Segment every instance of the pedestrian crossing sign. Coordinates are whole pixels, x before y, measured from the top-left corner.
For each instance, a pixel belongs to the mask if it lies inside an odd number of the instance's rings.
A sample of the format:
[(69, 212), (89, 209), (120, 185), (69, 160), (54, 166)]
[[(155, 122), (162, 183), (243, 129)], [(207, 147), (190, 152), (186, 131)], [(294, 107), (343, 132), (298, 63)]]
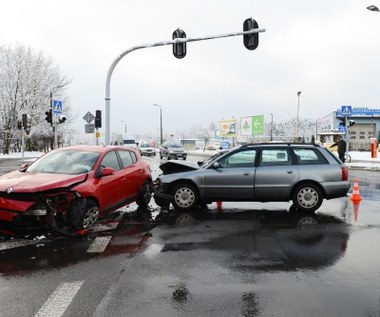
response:
[(352, 112), (352, 106), (348, 105), (345, 105), (341, 106), (341, 111), (343, 116), (351, 116)]
[(58, 100), (53, 100), (52, 104), (53, 112), (56, 114), (62, 114), (63, 109), (61, 108), (63, 108), (62, 101)]

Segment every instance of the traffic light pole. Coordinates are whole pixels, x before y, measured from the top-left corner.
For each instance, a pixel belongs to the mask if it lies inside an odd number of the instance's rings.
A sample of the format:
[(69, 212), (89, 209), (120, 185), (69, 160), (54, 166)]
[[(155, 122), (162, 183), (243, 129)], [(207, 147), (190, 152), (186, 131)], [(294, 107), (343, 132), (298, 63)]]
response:
[(110, 91), (110, 83), (112, 74), (116, 66), (121, 59), (126, 55), (133, 51), (146, 48), (150, 48), (169, 45), (191, 42), (207, 40), (236, 36), (247, 35), (256, 33), (265, 32), (265, 29), (252, 29), (248, 31), (237, 32), (218, 35), (209, 36), (194, 38), (177, 38), (169, 41), (165, 41), (148, 44), (144, 44), (133, 47), (125, 51), (118, 56), (112, 63), (108, 70), (106, 79), (105, 92), (105, 144), (108, 145), (110, 144), (110, 102), (111, 98)]

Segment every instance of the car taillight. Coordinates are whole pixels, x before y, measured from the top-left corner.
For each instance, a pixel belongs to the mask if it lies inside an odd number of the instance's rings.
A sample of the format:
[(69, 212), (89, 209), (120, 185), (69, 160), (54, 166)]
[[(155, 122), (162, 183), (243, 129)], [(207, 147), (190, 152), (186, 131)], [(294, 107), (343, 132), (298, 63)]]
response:
[(342, 172), (342, 181), (347, 181), (348, 179), (348, 170), (347, 166), (345, 166), (341, 168)]

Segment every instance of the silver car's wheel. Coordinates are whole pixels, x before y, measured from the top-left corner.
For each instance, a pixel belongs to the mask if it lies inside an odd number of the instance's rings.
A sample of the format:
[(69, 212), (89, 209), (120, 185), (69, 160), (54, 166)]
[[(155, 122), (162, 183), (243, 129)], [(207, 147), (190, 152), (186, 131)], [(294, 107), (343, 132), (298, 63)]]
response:
[(173, 194), (173, 206), (178, 210), (188, 210), (193, 208), (197, 206), (199, 198), (198, 197), (198, 193), (197, 191), (192, 185), (188, 184), (183, 184), (175, 187), (172, 192)]
[(299, 210), (308, 211), (315, 211), (321, 206), (323, 199), (322, 193), (320, 189), (316, 185), (310, 184), (302, 184), (294, 191), (293, 201)]

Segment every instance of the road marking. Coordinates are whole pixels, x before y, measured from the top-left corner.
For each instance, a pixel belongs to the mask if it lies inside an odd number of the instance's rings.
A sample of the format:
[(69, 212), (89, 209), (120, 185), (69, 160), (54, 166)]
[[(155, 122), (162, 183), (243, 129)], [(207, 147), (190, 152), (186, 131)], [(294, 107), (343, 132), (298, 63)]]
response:
[(0, 243), (0, 250), (6, 250), (21, 247), (36, 244), (42, 243), (45, 241), (27, 240), (16, 240), (12, 241), (5, 241)]
[(62, 316), (76, 294), (81, 287), (84, 281), (79, 281), (75, 282), (62, 283), (52, 294), (41, 308), (34, 317), (58, 317)]
[(104, 251), (112, 237), (111, 236), (107, 236), (105, 237), (97, 237), (90, 246), (87, 250), (87, 253), (100, 253)]
[(91, 230), (91, 232), (100, 232), (105, 231), (112, 230), (116, 229), (119, 224), (119, 222), (111, 222), (107, 223), (99, 223), (95, 224), (95, 225)]

